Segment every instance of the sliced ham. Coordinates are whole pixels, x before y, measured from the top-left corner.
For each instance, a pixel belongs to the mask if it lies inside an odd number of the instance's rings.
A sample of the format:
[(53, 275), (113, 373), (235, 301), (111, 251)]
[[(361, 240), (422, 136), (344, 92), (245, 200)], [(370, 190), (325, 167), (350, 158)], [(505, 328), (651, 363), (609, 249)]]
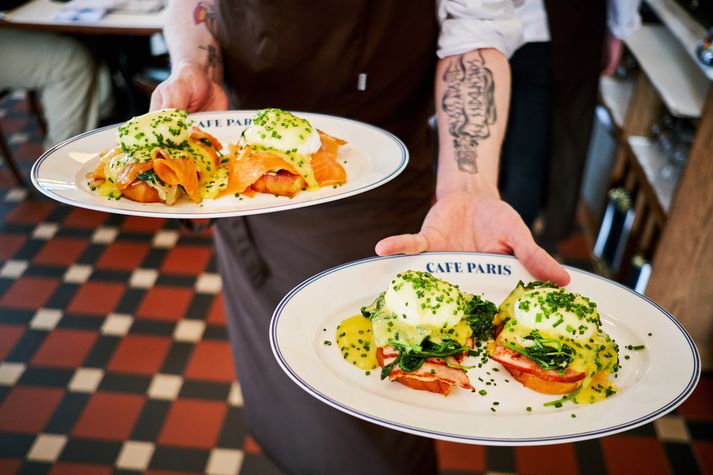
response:
[[(432, 357), (427, 359), (419, 369), (409, 372), (402, 370), (398, 365), (394, 365), (388, 377), (391, 381), (395, 381), (417, 390), (424, 390), (441, 394), (447, 395), (453, 386), (459, 386), (472, 392), (476, 389), (471, 385), (467, 374), (462, 369), (449, 367), (443, 358)], [(382, 367), (392, 363), (398, 356), (398, 352), (393, 346), (386, 346), (377, 349), (377, 359)], [(451, 364), (460, 364), (466, 356), (467, 351), (447, 358)], [(468, 345), (473, 348), (473, 340), (469, 338)]]
[(577, 372), (568, 368), (564, 371), (556, 370), (545, 370), (540, 367), (539, 364), (514, 350), (498, 343), (491, 354), (491, 358), (497, 361), (507, 368), (512, 373), (512, 369), (520, 373), (531, 374), (544, 381), (564, 383), (570, 383), (583, 380), (586, 376), (584, 372)]

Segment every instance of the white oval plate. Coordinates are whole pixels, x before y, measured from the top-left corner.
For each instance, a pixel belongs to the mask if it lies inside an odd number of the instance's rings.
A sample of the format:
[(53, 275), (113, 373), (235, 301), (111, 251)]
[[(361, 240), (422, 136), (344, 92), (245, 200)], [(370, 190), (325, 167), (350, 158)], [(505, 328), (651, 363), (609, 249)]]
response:
[[(139, 203), (126, 199), (110, 200), (88, 189), (86, 175), (97, 167), (99, 153), (115, 146), (117, 124), (88, 132), (60, 143), (43, 154), (33, 166), (31, 176), (33, 184), (48, 197), (67, 204), (99, 211), (129, 215), (168, 218), (216, 218), (274, 212), (314, 205), (349, 197), (383, 185), (401, 173), (408, 163), (408, 152), (403, 143), (391, 133), (377, 127), (349, 119), (318, 114), (297, 112), (296, 114), (308, 120), (316, 127), (329, 134), (346, 140), (348, 144), (340, 148), (338, 159), (347, 172), (347, 183), (339, 188), (328, 187), (312, 192), (301, 192), (292, 199), (259, 193), (254, 198), (228, 196), (196, 204), (184, 197), (171, 207), (160, 203)], [(195, 124), (221, 141), (226, 152), (228, 144), (236, 142), (257, 111), (228, 111), (192, 114)]]
[[(397, 273), (408, 269), (432, 271), (436, 276), (460, 285), (463, 290), (480, 295), (498, 305), (520, 281), (534, 280), (514, 257), (500, 255), (472, 253), (426, 253), (420, 255), (365, 259), (330, 269), (307, 280), (291, 291), (281, 302), (273, 314), (270, 330), (270, 339), (273, 352), (283, 370), (305, 391), (329, 405), (349, 414), (393, 429), (433, 438), (465, 443), (492, 445), (534, 445), (570, 442), (609, 435), (645, 424), (667, 413), (682, 403), (695, 387), (700, 375), (700, 359), (694, 343), (675, 318), (649, 299), (619, 284), (596, 275), (568, 267), (572, 280), (568, 288), (589, 297), (598, 304), (604, 328), (619, 343), (622, 368), (614, 381), (621, 389), (614, 396), (592, 405), (565, 404), (560, 408), (542, 406), (558, 397), (537, 393), (522, 386), (498, 363), (492, 360), (482, 367), (469, 370), (468, 374), (477, 391), (473, 393), (455, 387), (448, 396), (413, 390), (400, 384), (380, 380), (378, 368), (369, 375), (344, 361), (335, 342), (335, 328), (344, 318), (358, 313), (361, 306), (371, 303)], [(643, 351), (626, 350), (627, 345), (646, 345)], [(478, 394), (484, 388), (487, 395)]]

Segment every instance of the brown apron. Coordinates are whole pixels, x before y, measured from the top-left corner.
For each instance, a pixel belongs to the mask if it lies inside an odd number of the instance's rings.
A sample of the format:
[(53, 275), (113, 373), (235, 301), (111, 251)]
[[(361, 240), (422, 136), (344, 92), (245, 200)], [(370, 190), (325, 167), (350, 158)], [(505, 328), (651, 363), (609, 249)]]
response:
[[(279, 300), (302, 280), (327, 268), (373, 254), (376, 241), (392, 234), (417, 231), (430, 205), (434, 183), (432, 132), (426, 123), (433, 110), (433, 88), (437, 32), (436, 9), (433, 0), (376, 1), (372, 0), (335, 0), (322, 2), (303, 0), (248, 0), (244, 1), (217, 1), (218, 39), (221, 44), (233, 108), (245, 109), (277, 107), (295, 111), (318, 112), (358, 119), (389, 130), (405, 141), (411, 156), (406, 172), (389, 184), (365, 194), (337, 202), (285, 212), (250, 217), (218, 220), (215, 231), (217, 257), (223, 280), (230, 335), (250, 429), (266, 454), (283, 469), (297, 474), (370, 473), (436, 473), (436, 464), (432, 441), (382, 428), (338, 412), (301, 391), (279, 368), (269, 349), (268, 330), (270, 317)], [(358, 89), (360, 74), (366, 74), (366, 89)]]

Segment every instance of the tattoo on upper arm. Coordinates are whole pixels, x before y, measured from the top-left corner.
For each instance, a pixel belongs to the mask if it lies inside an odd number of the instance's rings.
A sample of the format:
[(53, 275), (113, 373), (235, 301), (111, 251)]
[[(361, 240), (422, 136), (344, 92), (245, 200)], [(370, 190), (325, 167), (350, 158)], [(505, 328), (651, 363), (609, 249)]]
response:
[(216, 34), (216, 16), (214, 3), (211, 1), (199, 1), (193, 13), (194, 23), (197, 25), (204, 23), (209, 32), (214, 35)]
[(446, 87), (442, 97), (442, 110), (446, 113), (448, 121), (448, 130), (453, 139), (457, 163), (460, 171), (471, 173), (477, 173), (476, 150), (479, 142), (491, 136), (489, 126), (496, 122), (496, 110), (494, 96), (494, 81), (492, 71), (486, 67), (482, 54), (479, 50), (476, 55), (471, 55), (467, 58), (463, 55), (453, 58), (446, 67), (443, 77)]
[(215, 68), (218, 64), (218, 51), (213, 45), (208, 44), (204, 45), (197, 46), (200, 49), (206, 50), (208, 57), (208, 66), (211, 68)]

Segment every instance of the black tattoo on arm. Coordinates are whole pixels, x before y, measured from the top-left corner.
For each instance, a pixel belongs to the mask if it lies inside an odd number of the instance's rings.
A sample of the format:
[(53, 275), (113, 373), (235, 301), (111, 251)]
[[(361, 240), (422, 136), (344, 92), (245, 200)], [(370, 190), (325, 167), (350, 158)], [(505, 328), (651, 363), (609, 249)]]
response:
[(194, 23), (197, 25), (204, 23), (208, 31), (215, 36), (216, 32), (216, 16), (214, 2), (206, 1), (199, 1), (193, 13)]
[(476, 55), (472, 55), (467, 58), (463, 55), (453, 58), (446, 67), (443, 77), (446, 87), (442, 97), (442, 110), (446, 113), (448, 120), (448, 130), (453, 140), (459, 170), (469, 173), (478, 173), (476, 150), (479, 142), (491, 136), (489, 126), (496, 122), (496, 110), (494, 98), (494, 92), (495, 86), (492, 71), (486, 67), (482, 54), (479, 50)]
[(212, 45), (208, 44), (206, 45), (201, 45), (197, 47), (200, 49), (206, 50), (208, 57), (208, 65), (211, 69), (217, 67), (219, 59), (218, 58), (218, 50)]

